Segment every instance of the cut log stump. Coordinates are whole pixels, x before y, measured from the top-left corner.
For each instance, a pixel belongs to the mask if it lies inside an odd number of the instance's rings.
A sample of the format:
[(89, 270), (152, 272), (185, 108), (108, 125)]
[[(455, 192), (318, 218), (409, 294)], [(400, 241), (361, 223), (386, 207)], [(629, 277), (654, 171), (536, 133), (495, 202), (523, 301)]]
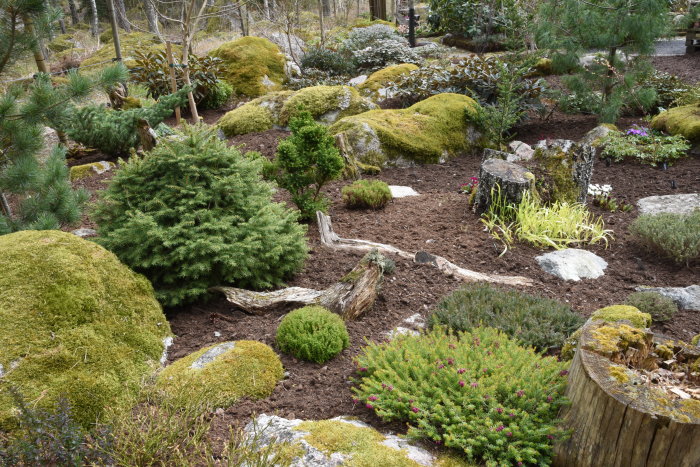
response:
[(246, 312), (253, 314), (262, 314), (276, 309), (318, 305), (326, 308), (340, 315), (346, 320), (353, 320), (360, 316), (374, 304), (385, 270), (391, 263), (374, 249), (366, 254), (353, 270), (337, 282), (324, 290), (317, 290), (298, 287), (292, 287), (270, 292), (257, 292), (239, 288), (219, 286), (211, 288), (210, 291), (223, 293), (229, 301)]
[(584, 467), (611, 466), (645, 467), (660, 466), (696, 467), (700, 465), (700, 400), (673, 397), (659, 386), (652, 384), (643, 378), (644, 371), (635, 371), (629, 367), (652, 370), (659, 359), (653, 352), (658, 352), (652, 332), (635, 328), (623, 322), (609, 323), (597, 320), (588, 322), (582, 329), (579, 345), (570, 369), (566, 395), (572, 403), (560, 413), (563, 427), (572, 430), (571, 437), (555, 446), (554, 466)]
[(525, 192), (529, 190), (533, 176), (527, 169), (516, 164), (497, 158), (489, 158), (484, 161), (481, 166), (477, 191), (474, 201), (474, 211), (479, 214), (485, 212), (489, 207), (493, 201), (492, 196), (500, 190), (500, 195), (507, 203), (515, 205), (519, 204)]

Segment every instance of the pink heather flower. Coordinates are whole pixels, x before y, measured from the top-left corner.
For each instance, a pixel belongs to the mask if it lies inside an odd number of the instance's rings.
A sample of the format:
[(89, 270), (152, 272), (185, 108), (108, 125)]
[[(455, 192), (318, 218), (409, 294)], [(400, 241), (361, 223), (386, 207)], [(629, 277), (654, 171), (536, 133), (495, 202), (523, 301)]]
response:
[(445, 367), (445, 366), (444, 364), (440, 364), (438, 367), (438, 369), (441, 369)]
[(367, 370), (367, 368), (365, 367), (360, 367), (358, 371), (362, 372), (366, 372)]
[(519, 397), (523, 397), (525, 393), (525, 391), (524, 390), (521, 390), (517, 391), (516, 395)]
[(369, 403), (366, 403), (366, 408), (369, 409), (373, 409), (373, 405)]
[(409, 399), (408, 401), (409, 403), (413, 403), (415, 401), (413, 399)]
[(506, 436), (510, 437), (512, 436), (512, 432), (508, 432), (507, 431)]
[(478, 387), (478, 383), (474, 382), (472, 382), (471, 385), (471, 387), (475, 388)]
[(419, 412), (419, 408), (415, 407), (411, 407), (412, 412), (417, 413)]
[(447, 362), (449, 365), (453, 365), (454, 364), (454, 360), (452, 358), (448, 358)]
[(547, 396), (547, 402), (552, 402), (553, 399), (552, 396)]
[(503, 412), (503, 408), (500, 407), (495, 410), (500, 414), (504, 413)]
[(352, 399), (353, 403), (354, 404), (355, 404), (359, 403), (359, 399), (355, 398)]
[(509, 417), (514, 417), (515, 415), (515, 414), (511, 412), (510, 414), (509, 412)]
[(490, 395), (486, 394), (485, 396), (484, 394), (484, 399), (488, 400), (489, 398), (490, 400)]
[(547, 438), (551, 440), (554, 439), (554, 436), (550, 434), (549, 435), (548, 433)]
[(504, 428), (504, 426), (503, 425), (499, 425), (495, 430), (498, 432), (502, 431)]
[(463, 368), (461, 368), (457, 370), (458, 374), (462, 374), (466, 372), (467, 371)]
[(517, 465), (520, 466), (522, 466), (524, 464), (520, 461), (518, 461)]
[(490, 356), (492, 355), (492, 353), (489, 349), (489, 351), (487, 351), (487, 355)]
[(568, 370), (561, 370), (559, 374), (561, 376), (565, 376), (569, 374)]
[(465, 383), (463, 380), (461, 380), (457, 383), (461, 386), (459, 387), (464, 387)]
[(386, 389), (389, 391), (393, 391), (393, 389), (394, 389), (392, 385), (387, 385)]
[(373, 395), (372, 395), (368, 397), (368, 400), (371, 401), (375, 401), (379, 398), (377, 396)]
[(487, 373), (489, 371), (488, 368), (484, 368), (482, 371), (485, 373)]

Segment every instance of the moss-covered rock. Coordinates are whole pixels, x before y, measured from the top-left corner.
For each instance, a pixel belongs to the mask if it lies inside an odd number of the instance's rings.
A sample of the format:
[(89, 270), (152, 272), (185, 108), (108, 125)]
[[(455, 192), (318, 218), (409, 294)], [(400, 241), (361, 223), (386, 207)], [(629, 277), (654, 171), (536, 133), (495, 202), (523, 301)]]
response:
[(62, 34), (57, 36), (52, 40), (46, 44), (47, 48), (54, 53), (61, 52), (74, 48), (76, 45), (71, 39), (73, 35), (67, 34)]
[(339, 120), (331, 128), (331, 133), (336, 134), (345, 133), (355, 155), (360, 162), (374, 166), (394, 165), (403, 166), (418, 163), (436, 163), (473, 149), (479, 144), (480, 135), (471, 121), (479, 105), (471, 98), (458, 94), (444, 93), (429, 98), (406, 109), (392, 110), (374, 110)]
[(229, 83), (233, 88), (235, 94), (253, 97), (257, 97), (279, 89), (285, 80), (285, 57), (274, 43), (264, 38), (247, 36), (223, 44), (219, 47), (209, 52), (209, 55), (220, 58), (224, 61), (224, 72), (221, 78)]
[(253, 100), (229, 112), (222, 117), (217, 124), (228, 137), (252, 132), (263, 131), (276, 127), (286, 127), (290, 118), (296, 114), (300, 106), (311, 112), (316, 120), (326, 123), (332, 123), (343, 117), (367, 111), (377, 107), (371, 101), (360, 96), (357, 90), (348, 86), (315, 86), (296, 91), (282, 91), (274, 92)]
[(85, 178), (108, 171), (115, 167), (114, 163), (106, 161), (100, 161), (71, 167), (69, 172), (71, 181), (79, 180)]
[(243, 397), (258, 399), (268, 397), (274, 389), (278, 381), (282, 379), (284, 372), (280, 359), (270, 347), (257, 341), (237, 341), (221, 343), (204, 348), (172, 363), (158, 375), (157, 385), (173, 398), (174, 403), (185, 402), (193, 393), (205, 397), (215, 405), (221, 407), (229, 407)]
[(400, 76), (405, 75), (419, 68), (416, 64), (399, 64), (390, 66), (372, 73), (358, 88), (362, 94), (371, 97), (375, 99), (383, 97), (380, 90), (384, 88), (390, 83), (395, 81)]
[[(126, 66), (130, 68), (135, 66), (134, 53), (137, 51), (144, 53), (160, 51), (165, 50), (165, 45), (159, 42), (158, 38), (149, 33), (139, 32), (130, 32), (132, 33), (120, 34), (120, 42), (123, 61)], [(81, 62), (81, 67), (86, 67), (96, 65), (103, 62), (107, 62), (98, 67), (91, 68), (90, 70), (98, 69), (102, 67), (106, 67), (110, 65), (109, 61), (115, 57), (114, 45), (110, 43), (106, 43), (101, 47), (91, 56)], [(177, 57), (181, 52), (180, 46), (174, 46), (173, 52)]]
[(0, 367), (0, 428), (11, 429), (16, 423), (12, 408), (14, 404), (6, 389), (16, 387), (24, 398), (41, 407), (52, 407), (60, 397), (65, 397), (72, 407), (75, 419), (87, 428), (101, 418), (106, 407), (125, 408), (130, 406), (143, 378), (156, 368), (164, 350), (164, 340), (170, 333), (167, 321), (148, 281), (125, 266), (114, 255), (98, 245), (71, 234), (58, 231), (23, 231), (0, 237)]
[(681, 135), (694, 144), (700, 144), (700, 104), (672, 108), (661, 113), (652, 119), (651, 123), (651, 127), (658, 130), (661, 130), (673, 135)]
[(652, 323), (652, 319), (650, 314), (641, 312), (640, 310), (633, 306), (625, 305), (614, 305), (599, 309), (591, 315), (591, 320), (600, 320), (608, 322), (614, 322), (626, 320), (632, 323), (632, 325), (640, 329), (649, 327)]

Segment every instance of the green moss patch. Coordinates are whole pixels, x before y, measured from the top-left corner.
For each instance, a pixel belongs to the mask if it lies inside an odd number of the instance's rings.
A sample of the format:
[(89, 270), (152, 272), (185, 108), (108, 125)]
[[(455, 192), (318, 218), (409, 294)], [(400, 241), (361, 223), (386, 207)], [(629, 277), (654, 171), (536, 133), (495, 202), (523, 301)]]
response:
[(644, 344), (646, 335), (644, 331), (634, 327), (622, 323), (602, 326), (592, 331), (593, 343), (589, 346), (589, 350), (608, 355), (627, 350), (627, 348), (640, 346)]
[(692, 143), (696, 144), (700, 143), (700, 103), (694, 105), (690, 105), (672, 108), (661, 113), (652, 119), (651, 123), (651, 127), (658, 130), (661, 130), (673, 135), (682, 135)]
[(477, 135), (471, 131), (470, 117), (475, 114), (478, 104), (472, 99), (464, 95), (445, 93), (428, 98), (406, 109), (394, 110), (374, 110), (339, 120), (330, 128), (333, 134), (345, 133), (358, 159), (363, 163), (380, 166), (387, 162), (399, 165), (407, 163), (434, 163), (468, 151), (474, 147)]
[(209, 55), (221, 58), (224, 62), (224, 73), (221, 78), (232, 86), (235, 94), (253, 97), (262, 96), (268, 92), (279, 89), (285, 80), (285, 57), (274, 43), (264, 38), (247, 36), (226, 43), (211, 51)]
[(274, 119), (272, 114), (268, 108), (254, 104), (249, 103), (227, 113), (219, 120), (218, 125), (222, 130), (226, 136), (230, 137), (249, 133), (266, 131), (273, 128), (274, 123)]
[(394, 81), (400, 76), (405, 75), (419, 68), (416, 64), (400, 64), (390, 66), (372, 73), (365, 82), (358, 86), (362, 94), (377, 98), (383, 97), (377, 94), (380, 89), (384, 88), (390, 83)]
[(0, 362), (4, 375), (0, 380), (0, 428), (11, 429), (16, 422), (13, 416), (11, 398), (7, 391), (8, 386), (16, 387), (24, 398), (40, 407), (51, 408), (59, 398), (65, 397), (72, 407), (75, 419), (87, 428), (101, 418), (105, 407), (122, 408), (130, 406), (143, 378), (155, 369), (163, 352), (163, 339), (170, 334), (169, 326), (155, 297), (150, 283), (121, 263), (114, 255), (98, 245), (68, 233), (56, 231), (23, 231), (0, 237)]
[(635, 307), (627, 305), (615, 305), (596, 310), (591, 316), (591, 320), (602, 320), (608, 322), (615, 322), (623, 320), (631, 321), (632, 325), (638, 328), (646, 328), (652, 325), (652, 319), (650, 314), (641, 312), (640, 310)]
[(115, 163), (104, 161), (100, 161), (102, 162), (97, 162), (86, 164), (71, 167), (69, 172), (71, 181), (75, 181), (108, 171), (115, 167)]
[[(137, 51), (144, 53), (160, 51), (165, 50), (165, 45), (159, 42), (158, 38), (151, 34), (142, 32), (130, 32), (132, 33), (120, 34), (120, 43), (123, 60), (125, 65), (130, 68), (135, 66), (134, 53)], [(92, 55), (88, 58), (81, 62), (81, 67), (85, 67), (112, 60), (115, 56), (114, 44), (106, 43)], [(173, 54), (177, 57), (182, 54), (179, 46), (174, 46)], [(100, 68), (109, 66), (112, 63), (104, 63)]]
[(213, 345), (202, 349), (176, 361), (164, 369), (158, 376), (157, 384), (176, 401), (184, 401), (193, 393), (204, 395), (215, 405), (221, 407), (229, 407), (243, 397), (258, 399), (268, 397), (274, 389), (278, 381), (282, 379), (284, 371), (279, 357), (268, 345), (254, 341), (237, 341)]

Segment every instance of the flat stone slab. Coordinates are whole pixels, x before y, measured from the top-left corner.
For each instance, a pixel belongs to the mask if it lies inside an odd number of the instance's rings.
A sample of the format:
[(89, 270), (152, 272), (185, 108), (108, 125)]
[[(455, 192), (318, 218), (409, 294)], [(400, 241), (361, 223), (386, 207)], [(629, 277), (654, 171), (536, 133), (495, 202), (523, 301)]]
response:
[(582, 279), (595, 279), (604, 275), (604, 271), (608, 265), (606, 261), (600, 257), (586, 250), (576, 249), (571, 248), (552, 252), (536, 257), (537, 262), (544, 271), (557, 277), (563, 280), (579, 281)]
[(190, 368), (197, 369), (201, 369), (213, 361), (219, 356), (231, 349), (235, 346), (235, 342), (224, 342), (208, 350), (190, 365)]
[(700, 285), (693, 285), (686, 287), (647, 287), (641, 286), (636, 288), (637, 291), (644, 291), (655, 292), (670, 298), (682, 309), (694, 311), (700, 311)]
[(419, 193), (412, 188), (407, 186), (403, 186), (389, 185), (390, 190), (393, 198), (400, 198), (412, 196), (419, 196)]
[(77, 236), (82, 238), (98, 236), (96, 230), (87, 228), (81, 228), (71, 231), (71, 233)]
[(637, 206), (641, 214), (657, 214), (664, 213), (687, 214), (691, 214), (694, 209), (700, 209), (700, 193), (691, 193), (687, 194), (682, 194), (655, 196), (648, 197), (638, 200)]

